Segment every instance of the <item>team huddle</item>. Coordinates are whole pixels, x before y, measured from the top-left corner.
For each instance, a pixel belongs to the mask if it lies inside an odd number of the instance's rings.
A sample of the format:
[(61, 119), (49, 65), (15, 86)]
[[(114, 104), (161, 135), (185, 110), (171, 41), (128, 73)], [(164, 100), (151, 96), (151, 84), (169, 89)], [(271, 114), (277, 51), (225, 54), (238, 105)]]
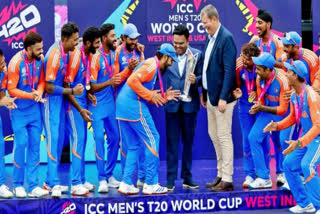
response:
[[(162, 75), (168, 71), (168, 79), (173, 71), (182, 78), (188, 55), (193, 52), (199, 55), (196, 72), (188, 77), (195, 90), (202, 85), (203, 93), (192, 98), (207, 108), (209, 129), (213, 128), (211, 118), (219, 119), (219, 115), (227, 115), (230, 107), (232, 113), (235, 99), (238, 100), (238, 113), (243, 139), (243, 166), (246, 176), (242, 187), (252, 189), (271, 188), (272, 184), (269, 167), (270, 155), (270, 138), (275, 148), (277, 182), (283, 184), (283, 188), (291, 191), (298, 205), (289, 210), (295, 213), (302, 212), (313, 212), (320, 207), (320, 182), (316, 170), (320, 157), (320, 102), (319, 98), (320, 84), (319, 58), (310, 50), (301, 48), (301, 37), (297, 32), (291, 31), (280, 37), (271, 33), (272, 17), (266, 10), (259, 10), (256, 20), (257, 35), (252, 38), (250, 42), (242, 46), (240, 58), (235, 59), (235, 52), (230, 52), (230, 56), (218, 56), (219, 65), (210, 63), (211, 51), (228, 51), (235, 48), (233, 38), (229, 36), (227, 29), (220, 24), (218, 13), (212, 5), (208, 5), (201, 12), (201, 20), (208, 34), (204, 52), (191, 48), (188, 44), (189, 33), (185, 25), (178, 25), (173, 33), (174, 37), (173, 45), (165, 43), (160, 46), (153, 57), (145, 59), (143, 45), (138, 42), (139, 33), (134, 24), (125, 25), (122, 32), (121, 40), (117, 40), (113, 24), (103, 24), (100, 28), (90, 27), (85, 30), (79, 44), (79, 29), (75, 23), (69, 22), (61, 28), (61, 41), (55, 42), (43, 57), (43, 40), (39, 34), (30, 31), (24, 38), (24, 49), (15, 54), (7, 67), (4, 61), (4, 53), (0, 52), (0, 77), (1, 83), (0, 104), (9, 108), (14, 137), (13, 158), (14, 193), (16, 197), (41, 197), (49, 194), (53, 197), (59, 197), (70, 189), (60, 181), (58, 170), (66, 128), (68, 131), (72, 150), (71, 177), (71, 195), (86, 195), (96, 187), (86, 180), (84, 155), (86, 146), (88, 121), (92, 124), (99, 185), (98, 193), (107, 193), (109, 188), (118, 188), (119, 193), (127, 195), (138, 194), (141, 186), (143, 194), (164, 194), (174, 189), (174, 182), (177, 172), (169, 172), (168, 164), (167, 187), (161, 186), (158, 180), (160, 137), (148, 108), (149, 103), (170, 108), (171, 103), (180, 102), (182, 90), (175, 85), (168, 85), (164, 88)], [(227, 156), (219, 141), (231, 141), (218, 131), (212, 133), (208, 130), (218, 157), (218, 173), (216, 179), (205, 186), (216, 192), (233, 190), (232, 178), (233, 170), (233, 154)], [(43, 185), (39, 186), (38, 170), (40, 143), (40, 136), (44, 128), (48, 155), (47, 176)], [(13, 198), (13, 194), (5, 184), (4, 173), (4, 142), (1, 136), (0, 147), (0, 197)], [(200, 187), (192, 181), (191, 172), (193, 132), (189, 139), (191, 143), (191, 160), (185, 164), (184, 186), (195, 189)], [(231, 69), (232, 76), (222, 75), (223, 81), (215, 83), (210, 81), (223, 73), (212, 74), (211, 66), (219, 66), (224, 63), (223, 69)], [(113, 175), (119, 150), (121, 155), (122, 181), (118, 181)], [(229, 50), (218, 47), (220, 40), (220, 33), (231, 39), (226, 45), (230, 45)], [(221, 93), (217, 99), (212, 95), (218, 91), (211, 88), (228, 83), (229, 87), (228, 91), (222, 86)], [(23, 184), (26, 167), (27, 194)], [(159, 81), (160, 90), (154, 89), (155, 81)], [(196, 123), (196, 112), (192, 117), (194, 121), (193, 131)], [(168, 121), (173, 115), (169, 113), (165, 115)], [(168, 162), (175, 151), (166, 157)], [(225, 65), (228, 60), (232, 61), (231, 66)], [(170, 137), (167, 129), (167, 140), (171, 141)], [(137, 173), (137, 181), (133, 179)], [(10, 97), (6, 96), (6, 89)], [(188, 111), (183, 117), (187, 117)]]

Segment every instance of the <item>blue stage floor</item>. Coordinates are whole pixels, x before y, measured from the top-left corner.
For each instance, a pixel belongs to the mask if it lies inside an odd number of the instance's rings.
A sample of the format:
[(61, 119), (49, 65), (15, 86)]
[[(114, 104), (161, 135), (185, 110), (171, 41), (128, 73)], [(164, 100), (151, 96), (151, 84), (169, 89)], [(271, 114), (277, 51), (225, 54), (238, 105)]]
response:
[[(271, 171), (272, 179), (274, 184), (272, 189), (255, 191), (243, 190), (242, 185), (245, 176), (244, 175), (242, 165), (242, 160), (234, 160), (234, 183), (235, 189), (233, 192), (221, 193), (215, 193), (211, 192), (205, 187), (205, 183), (210, 182), (216, 177), (216, 161), (210, 160), (198, 160), (193, 162), (193, 180), (201, 186), (199, 190), (182, 189), (182, 184), (183, 180), (179, 179), (176, 182), (176, 189), (166, 195), (156, 196), (145, 196), (140, 193), (138, 196), (131, 196), (129, 197), (118, 194), (117, 189), (109, 188), (109, 193), (103, 194), (99, 194), (97, 191), (89, 193), (86, 197), (79, 197), (68, 194), (64, 194), (61, 199), (53, 199), (49, 196), (44, 199), (13, 199), (0, 201), (0, 213), (34, 213), (31, 208), (23, 211), (23, 203), (27, 208), (32, 202), (34, 207), (37, 203), (45, 208), (38, 210), (38, 213), (61, 213), (66, 205), (75, 204), (78, 210), (74, 213), (95, 213), (88, 211), (88, 206), (93, 203), (97, 203), (89, 209), (94, 210), (99, 203), (103, 203), (104, 214), (113, 211), (116, 213), (152, 213), (156, 212), (155, 207), (150, 207), (150, 201), (157, 203), (165, 203), (168, 208), (158, 209), (159, 213), (193, 213), (266, 213), (284, 213), (288, 213), (288, 209), (294, 202), (290, 193), (279, 190), (276, 185), (274, 166), (274, 160), (271, 161)], [(86, 163), (86, 180), (98, 187), (97, 169), (95, 163)], [(62, 164), (60, 167), (60, 178), (64, 185), (70, 185), (70, 164)], [(166, 185), (166, 162), (162, 161), (160, 164), (159, 179), (161, 185)], [(6, 168), (7, 179), (6, 184), (12, 189), (13, 184), (12, 175), (13, 167), (9, 164)], [(122, 210), (121, 203), (125, 203), (128, 207), (131, 203), (143, 205), (144, 209), (139, 210), (135, 207), (136, 211)], [(191, 203), (196, 202), (201, 205), (189, 209), (188, 203), (185, 204), (186, 208), (173, 208), (175, 203), (184, 202), (187, 201)], [(40, 165), (40, 178), (39, 183), (42, 184), (46, 176), (46, 164)], [(120, 166), (120, 162), (116, 167), (114, 175), (117, 179), (121, 180)], [(6, 208), (14, 206), (15, 204), (20, 206), (17, 206), (9, 212), (6, 212)], [(210, 202), (214, 204), (210, 207)], [(120, 204), (117, 208), (115, 204)], [(65, 212), (70, 214), (73, 212)]]

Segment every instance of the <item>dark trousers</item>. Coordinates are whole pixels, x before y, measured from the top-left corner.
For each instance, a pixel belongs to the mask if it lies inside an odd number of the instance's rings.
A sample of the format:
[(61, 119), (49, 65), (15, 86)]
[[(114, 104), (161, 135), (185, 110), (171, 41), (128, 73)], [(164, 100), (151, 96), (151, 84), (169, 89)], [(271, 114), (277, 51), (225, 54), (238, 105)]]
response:
[(192, 167), (192, 156), (193, 142), (195, 131), (197, 116), (197, 112), (191, 113), (184, 113), (180, 107), (177, 113), (170, 113), (166, 112), (166, 126), (167, 148), (167, 181), (173, 182), (177, 177), (178, 166), (179, 154), (179, 146), (180, 134), (181, 132), (183, 146), (182, 151), (182, 163), (181, 176), (184, 180), (188, 179), (192, 179), (191, 169)]

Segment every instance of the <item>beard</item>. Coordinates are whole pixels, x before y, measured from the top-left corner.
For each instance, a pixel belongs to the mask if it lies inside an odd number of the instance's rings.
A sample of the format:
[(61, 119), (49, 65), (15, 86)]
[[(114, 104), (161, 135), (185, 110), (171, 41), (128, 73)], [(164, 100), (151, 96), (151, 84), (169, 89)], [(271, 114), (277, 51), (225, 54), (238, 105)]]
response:
[(267, 30), (262, 31), (264, 32), (260, 32), (262, 33), (258, 36), (260, 37), (261, 37), (261, 38), (265, 36), (267, 32)]
[(114, 51), (116, 49), (115, 45), (114, 45), (116, 40), (115, 40), (111, 43), (109, 43), (108, 41), (107, 46), (109, 49)]
[(33, 53), (32, 54), (32, 58), (33, 58), (38, 61), (41, 60), (41, 54), (39, 55), (38, 56)]
[(92, 44), (89, 48), (89, 53), (95, 54), (96, 53), (96, 49)]
[(131, 52), (135, 49), (133, 48), (132, 50), (131, 45), (131, 44), (126, 43), (126, 49)]

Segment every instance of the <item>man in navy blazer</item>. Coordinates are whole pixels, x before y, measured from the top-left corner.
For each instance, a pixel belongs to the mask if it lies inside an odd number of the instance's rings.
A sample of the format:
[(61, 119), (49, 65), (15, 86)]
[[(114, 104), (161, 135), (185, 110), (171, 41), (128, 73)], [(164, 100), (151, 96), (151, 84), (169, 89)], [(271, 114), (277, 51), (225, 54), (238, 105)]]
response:
[[(184, 178), (183, 187), (186, 188), (196, 189), (200, 187), (192, 180), (191, 168), (192, 162), (192, 155), (193, 141), (197, 118), (197, 113), (200, 108), (200, 101), (198, 88), (201, 84), (202, 60), (202, 55), (200, 51), (189, 46), (189, 32), (185, 25), (180, 25), (176, 26), (173, 32), (173, 44), (180, 61), (179, 63), (173, 61), (172, 66), (167, 68), (167, 88), (172, 87), (173, 90), (179, 89), (183, 95), (185, 81), (187, 78), (191, 83), (189, 94), (191, 98), (191, 102), (185, 102), (180, 99), (177, 101), (170, 101), (165, 105), (166, 119), (167, 154), (167, 188), (172, 191), (175, 187), (175, 180), (177, 179), (180, 133), (181, 135), (183, 144), (182, 153), (182, 161), (181, 178)], [(197, 55), (197, 62), (194, 73), (188, 75), (186, 70), (188, 54)]]
[(233, 174), (233, 145), (231, 133), (233, 108), (236, 103), (232, 94), (233, 87), (235, 86), (236, 47), (232, 34), (224, 27), (220, 24), (218, 11), (213, 5), (209, 4), (202, 9), (200, 15), (202, 23), (208, 34), (204, 51), (204, 59), (202, 77), (203, 92), (201, 98), (201, 103), (207, 108), (208, 120), (208, 131), (216, 152), (217, 160), (217, 177), (213, 182), (206, 185), (208, 187), (213, 191), (229, 191), (233, 190), (232, 176)]

